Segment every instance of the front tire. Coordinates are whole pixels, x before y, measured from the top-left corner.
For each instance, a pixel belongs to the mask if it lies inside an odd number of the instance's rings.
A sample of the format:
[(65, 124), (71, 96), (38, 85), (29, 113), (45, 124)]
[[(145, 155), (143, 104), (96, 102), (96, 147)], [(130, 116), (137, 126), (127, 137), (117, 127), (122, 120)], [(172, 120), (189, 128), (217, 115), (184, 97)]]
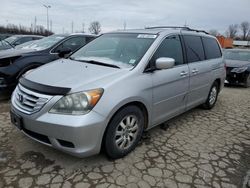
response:
[(119, 111), (118, 112), (112, 119), (110, 123), (107, 128), (104, 140), (104, 145), (107, 156), (113, 159), (117, 159), (122, 157), (134, 150), (141, 138), (143, 132), (144, 124), (144, 116), (141, 110), (136, 106), (132, 105), (124, 108)]
[(218, 82), (214, 82), (209, 92), (208, 98), (207, 98), (206, 102), (202, 105), (204, 109), (212, 109), (215, 105), (216, 104), (219, 91), (219, 87)]
[(250, 73), (249, 73), (244, 84), (245, 89), (246, 88), (250, 87)]

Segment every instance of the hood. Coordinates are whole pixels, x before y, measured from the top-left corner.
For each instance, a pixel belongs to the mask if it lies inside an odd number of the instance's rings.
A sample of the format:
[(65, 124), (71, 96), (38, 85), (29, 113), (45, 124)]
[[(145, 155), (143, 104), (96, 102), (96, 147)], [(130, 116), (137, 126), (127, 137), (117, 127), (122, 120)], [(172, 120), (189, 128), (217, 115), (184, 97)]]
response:
[(45, 65), (36, 69), (25, 76), (25, 79), (29, 80), (36, 83), (49, 86), (58, 87), (71, 88), (71, 93), (85, 90), (98, 88), (102, 88), (106, 85), (109, 84), (129, 72), (129, 69), (125, 68), (121, 69), (92, 64), (88, 63), (80, 62), (67, 59), (61, 59)]
[(245, 61), (233, 60), (228, 60), (230, 59), (226, 60), (226, 66), (228, 67), (232, 67), (236, 68), (246, 66), (250, 66), (250, 62), (249, 61)]
[(18, 56), (20, 56), (27, 53), (37, 51), (33, 49), (7, 49), (9, 50), (4, 50), (0, 52), (0, 57), (1, 59), (6, 58)]

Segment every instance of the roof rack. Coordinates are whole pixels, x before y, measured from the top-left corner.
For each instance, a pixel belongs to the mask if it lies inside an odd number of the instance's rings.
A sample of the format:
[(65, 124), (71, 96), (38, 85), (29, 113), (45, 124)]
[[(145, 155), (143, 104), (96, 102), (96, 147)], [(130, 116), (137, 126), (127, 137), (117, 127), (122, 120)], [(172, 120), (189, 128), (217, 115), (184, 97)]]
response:
[(147, 27), (144, 29), (179, 29), (188, 31), (201, 32), (206, 33), (204, 34), (209, 34), (209, 33), (203, 30), (199, 30), (188, 28), (190, 27), (182, 26), (156, 26), (154, 27)]

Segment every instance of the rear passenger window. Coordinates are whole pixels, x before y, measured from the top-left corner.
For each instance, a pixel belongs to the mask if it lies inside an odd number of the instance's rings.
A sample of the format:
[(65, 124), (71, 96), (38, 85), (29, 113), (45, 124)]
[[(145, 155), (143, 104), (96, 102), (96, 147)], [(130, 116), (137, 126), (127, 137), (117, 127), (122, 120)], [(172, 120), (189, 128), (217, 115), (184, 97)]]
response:
[(214, 38), (202, 37), (203, 42), (205, 51), (205, 54), (207, 59), (211, 59), (218, 58), (222, 56), (220, 48), (217, 42)]
[(179, 65), (183, 64), (183, 56), (182, 47), (181, 43), (180, 38), (177, 34), (176, 36), (171, 36), (166, 38), (161, 44), (155, 53), (151, 62), (155, 62), (156, 60), (157, 59), (161, 57), (167, 57), (175, 59), (175, 65)]
[(205, 56), (202, 43), (201, 37), (197, 36), (193, 36), (189, 35), (191, 36), (184, 36), (184, 38), (186, 49), (188, 62), (194, 62), (201, 61), (205, 59)]

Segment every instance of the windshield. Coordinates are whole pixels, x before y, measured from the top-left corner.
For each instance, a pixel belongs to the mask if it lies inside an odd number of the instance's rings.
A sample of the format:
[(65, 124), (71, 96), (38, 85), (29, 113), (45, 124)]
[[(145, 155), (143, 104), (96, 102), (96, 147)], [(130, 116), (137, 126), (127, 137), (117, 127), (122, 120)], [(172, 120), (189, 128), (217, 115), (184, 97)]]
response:
[(73, 54), (70, 58), (75, 60), (84, 61), (91, 61), (89, 60), (98, 61), (104, 63), (125, 66), (133, 66), (137, 64), (141, 59), (144, 55), (155, 39), (158, 35), (140, 34), (126, 34), (122, 33), (120, 34), (105, 34), (101, 36), (89, 43)]
[(250, 51), (225, 51), (225, 54), (224, 52), (225, 59), (235, 60), (246, 61), (250, 61)]
[(0, 40), (0, 47), (12, 47), (9, 43), (4, 40)]
[(65, 38), (65, 36), (51, 35), (53, 36), (46, 37), (42, 39), (31, 42), (28, 42), (26, 45), (24, 42), (24, 45), (20, 47), (20, 44), (18, 48), (19, 49), (26, 49), (43, 50), (49, 48), (61, 40)]
[(12, 36), (10, 37), (9, 37), (5, 39), (4, 40), (11, 44), (19, 38), (21, 37), (16, 36)]
[(21, 49), (34, 43), (35, 42), (33, 39), (32, 41), (26, 42), (22, 44), (18, 45), (13, 48), (17, 49)]

